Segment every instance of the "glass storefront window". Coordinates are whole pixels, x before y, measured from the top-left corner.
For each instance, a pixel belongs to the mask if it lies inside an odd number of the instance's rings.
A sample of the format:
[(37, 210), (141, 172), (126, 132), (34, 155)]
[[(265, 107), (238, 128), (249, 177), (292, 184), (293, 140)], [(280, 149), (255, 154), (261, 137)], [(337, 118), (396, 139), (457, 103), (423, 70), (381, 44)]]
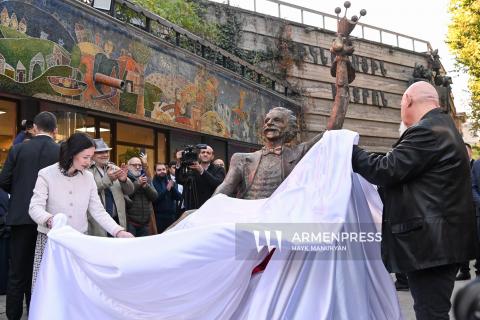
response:
[(214, 155), (215, 159), (220, 159), (224, 161), (226, 164), (226, 142), (217, 139), (209, 138), (208, 138), (206, 142), (206, 143), (212, 147), (214, 151)]
[(51, 104), (43, 103), (41, 106), (40, 111), (49, 111), (53, 113), (57, 118), (57, 122), (58, 132), (56, 136), (56, 142), (67, 140), (69, 136), (75, 132), (83, 132), (89, 134), (93, 139), (95, 136), (95, 120), (94, 118), (83, 113), (75, 112), (74, 109), (62, 106)]
[(138, 157), (141, 152), (147, 154), (147, 161), (152, 175), (154, 174), (153, 169), (155, 159), (154, 158), (155, 154), (154, 153), (154, 149), (150, 148), (117, 144), (116, 149), (117, 147), (116, 154), (117, 155), (116, 164), (120, 166), (123, 163), (127, 164), (128, 160), (133, 157)]
[[(87, 116), (82, 115), (77, 113), (73, 113), (70, 117), (70, 126), (74, 128), (74, 132), (70, 132), (71, 130), (69, 129), (70, 134), (73, 134), (75, 132), (80, 132), (87, 133), (90, 137), (95, 138), (95, 120), (93, 117)], [(60, 125), (59, 127), (59, 132), (60, 130)]]
[(0, 171), (6, 159), (10, 148), (16, 135), (16, 128), (17, 106), (15, 102), (6, 100), (0, 100)]
[(157, 134), (157, 162), (160, 163), (167, 163), (167, 148), (166, 150), (167, 142), (166, 134), (159, 132)]
[(154, 137), (153, 130), (148, 128), (143, 127), (119, 122), (117, 125), (117, 141), (150, 146), (154, 147)]
[(147, 159), (152, 175), (153, 173), (153, 166), (155, 161), (154, 142), (154, 133), (153, 129), (143, 127), (119, 122), (117, 124), (117, 134), (116, 155), (118, 164), (127, 163), (130, 158), (135, 156), (139, 156), (140, 153), (144, 153), (147, 155)]
[(106, 122), (100, 122), (99, 130), (100, 136), (107, 144), (108, 146), (112, 146), (111, 139), (111, 130), (110, 123)]
[(184, 133), (179, 133), (175, 132), (171, 134), (170, 145), (170, 154), (172, 158), (172, 160), (174, 160), (176, 152), (176, 151), (184, 149), (186, 145), (195, 145), (201, 143), (201, 137), (198, 135), (192, 135)]

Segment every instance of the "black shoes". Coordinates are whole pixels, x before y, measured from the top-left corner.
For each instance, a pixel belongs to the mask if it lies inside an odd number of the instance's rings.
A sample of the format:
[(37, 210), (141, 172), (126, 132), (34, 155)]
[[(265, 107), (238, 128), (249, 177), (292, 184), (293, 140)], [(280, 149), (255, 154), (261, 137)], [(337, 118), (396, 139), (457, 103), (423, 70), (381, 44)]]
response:
[(455, 280), (457, 281), (470, 280), (471, 278), (471, 277), (470, 273), (460, 272), (457, 276)]
[(409, 284), (403, 283), (396, 281), (395, 283), (395, 287), (397, 291), (409, 291), (409, 286), (407, 285)]

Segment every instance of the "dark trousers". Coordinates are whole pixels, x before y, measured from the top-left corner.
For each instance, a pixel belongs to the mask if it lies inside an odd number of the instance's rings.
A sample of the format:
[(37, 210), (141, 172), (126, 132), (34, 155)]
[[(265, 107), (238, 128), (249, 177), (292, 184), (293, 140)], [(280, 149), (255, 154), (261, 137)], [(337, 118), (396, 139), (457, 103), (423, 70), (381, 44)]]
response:
[(395, 273), (396, 279), (397, 282), (402, 285), (408, 285), (408, 281), (407, 277), (405, 273)]
[(414, 308), (417, 320), (449, 320), (449, 313), (451, 306), (451, 297), (454, 286), (456, 274), (458, 269), (458, 264), (450, 264), (426, 269), (409, 272), (407, 274), (410, 289), (414, 302)]
[(127, 224), (127, 231), (129, 232), (136, 237), (150, 236), (149, 230), (149, 226), (148, 224), (143, 226), (138, 225), (134, 225), (129, 222)]
[(10, 261), (9, 274), (7, 287), (6, 306), (6, 315), (9, 320), (16, 320), (22, 318), (23, 308), (23, 302), (25, 298), (28, 311), (30, 302), (33, 266), (37, 233), (37, 225), (25, 225), (11, 226), (9, 255)]
[[(476, 275), (479, 276), (480, 274), (480, 246), (477, 246), (476, 260), (474, 266)], [(460, 265), (460, 267), (459, 271), (462, 273), (469, 274), (470, 272), (469, 261), (466, 262)], [(480, 218), (478, 215), (476, 218), (477, 234), (477, 238), (480, 243)]]
[(159, 234), (163, 232), (176, 221), (177, 217), (176, 215), (158, 214), (156, 216), (157, 233)]

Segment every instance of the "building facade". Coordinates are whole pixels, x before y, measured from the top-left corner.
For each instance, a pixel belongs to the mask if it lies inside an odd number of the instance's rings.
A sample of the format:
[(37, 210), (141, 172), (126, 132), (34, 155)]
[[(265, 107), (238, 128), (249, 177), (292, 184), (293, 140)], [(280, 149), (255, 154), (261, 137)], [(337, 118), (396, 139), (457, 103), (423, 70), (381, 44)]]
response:
[[(280, 84), (249, 65), (191, 34), (152, 15), (124, 23), (119, 15), (114, 17), (75, 0), (33, 1), (1, 1), (0, 9), (0, 166), (3, 162), (22, 119), (32, 119), (38, 112), (47, 110), (55, 113), (59, 120), (59, 140), (63, 140), (74, 132), (87, 132), (93, 137), (102, 137), (113, 149), (113, 160), (120, 164), (139, 152), (146, 152), (151, 165), (156, 162), (167, 162), (173, 159), (176, 150), (199, 143), (207, 143), (213, 147), (217, 157), (227, 161), (234, 152), (249, 151), (258, 148), (263, 115), (273, 106), (282, 106), (299, 113), (299, 103), (284, 95), (285, 90)], [(98, 81), (99, 76), (106, 77), (115, 84)], [(226, 61), (235, 68), (225, 68)]]

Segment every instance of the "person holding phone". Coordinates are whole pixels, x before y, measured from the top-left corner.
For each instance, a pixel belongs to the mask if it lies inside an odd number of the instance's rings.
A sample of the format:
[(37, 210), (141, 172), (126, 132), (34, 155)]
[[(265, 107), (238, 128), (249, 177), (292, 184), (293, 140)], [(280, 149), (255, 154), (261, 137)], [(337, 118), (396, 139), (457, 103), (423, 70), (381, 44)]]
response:
[[(89, 170), (94, 176), (100, 198), (106, 210), (114, 220), (124, 228), (127, 229), (126, 209), (124, 196), (128, 196), (134, 192), (134, 186), (132, 181), (127, 177), (128, 171), (127, 165), (123, 164), (119, 167), (110, 161), (110, 148), (101, 137), (100, 139), (94, 139), (96, 148), (92, 159), (93, 163)], [(89, 223), (88, 230), (89, 235), (101, 236), (105, 237), (109, 234), (88, 214)]]
[(147, 169), (142, 162), (141, 158), (137, 157), (132, 157), (128, 162), (128, 177), (132, 182), (134, 186), (134, 192), (129, 197), (129, 203), (127, 203), (127, 230), (134, 235), (138, 237), (150, 235), (149, 224), (153, 209), (152, 202), (156, 200), (158, 195), (149, 178)]

